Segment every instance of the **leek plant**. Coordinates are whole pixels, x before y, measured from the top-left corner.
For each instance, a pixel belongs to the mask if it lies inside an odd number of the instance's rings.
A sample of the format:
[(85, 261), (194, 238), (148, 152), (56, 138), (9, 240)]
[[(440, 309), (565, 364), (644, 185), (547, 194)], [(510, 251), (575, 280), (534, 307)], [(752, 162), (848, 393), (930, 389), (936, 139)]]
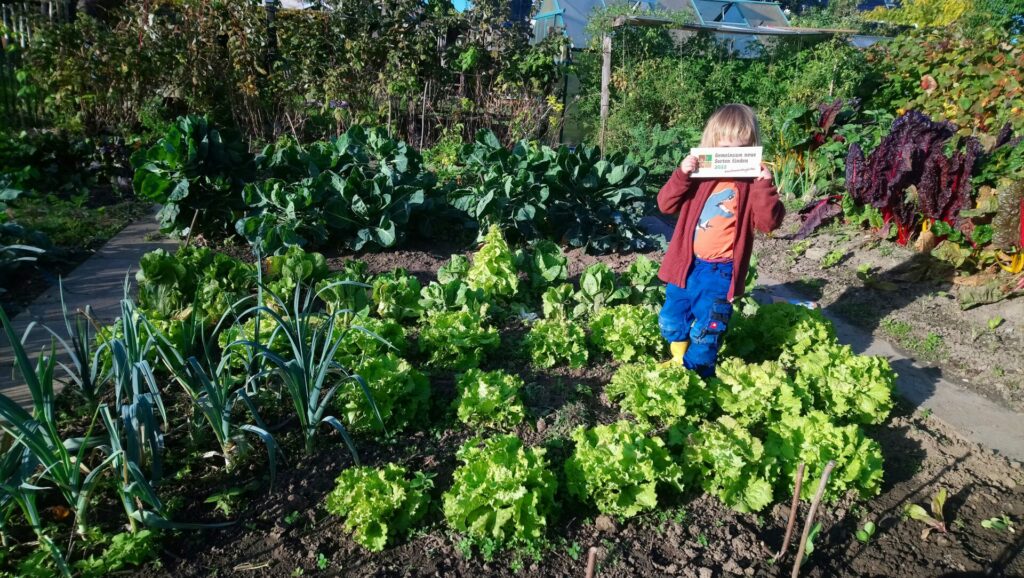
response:
[(84, 312), (80, 311), (73, 314), (68, 310), (64, 297), (62, 280), (59, 280), (59, 286), (63, 320), (66, 333), (63, 337), (48, 326), (42, 326), (62, 347), (68, 358), (68, 364), (58, 360), (57, 364), (63, 370), (74, 390), (93, 410), (96, 406), (105, 380), (100, 373), (100, 349), (96, 348), (96, 340), (92, 323), (92, 309), (87, 305)]
[[(313, 453), (316, 434), (321, 424), (326, 424), (338, 431), (349, 449), (355, 462), (359, 463), (358, 453), (345, 427), (337, 418), (326, 414), (332, 400), (340, 387), (348, 383), (361, 388), (382, 425), (383, 421), (365, 381), (335, 360), (338, 349), (344, 343), (347, 331), (360, 330), (373, 335), (364, 329), (345, 322), (346, 316), (353, 314), (348, 309), (337, 309), (324, 316), (313, 311), (313, 305), (322, 293), (336, 288), (334, 283), (316, 291), (297, 284), (291, 306), (273, 292), (265, 289), (271, 306), (261, 305), (253, 307), (244, 312), (242, 316), (266, 314), (278, 323), (267, 343), (272, 343), (280, 333), (286, 338), (288, 350), (283, 356), (273, 352), (265, 345), (255, 341), (240, 341), (230, 344), (228, 348), (238, 345), (247, 346), (267, 362), (268, 369), (250, 377), (251, 380), (274, 376), (279, 379), (292, 402), (304, 440), (307, 454)], [(259, 303), (266, 302), (261, 294)], [(339, 285), (352, 284), (344, 280)]]
[[(4, 476), (5, 490), (25, 513), (31, 524), (35, 524), (39, 513), (33, 511), (35, 491), (44, 489), (39, 483), (51, 483), (62, 495), (75, 514), (77, 531), (84, 535), (86, 528), (86, 512), (90, 495), (100, 476), (111, 465), (113, 457), (108, 455), (91, 470), (85, 466), (87, 453), (98, 445), (98, 439), (92, 436), (96, 415), (83, 437), (64, 439), (59, 432), (55, 418), (54, 369), (56, 364), (52, 347), (49, 354), (41, 354), (33, 368), (22, 341), (17, 339), (10, 321), (5, 312), (0, 307), (0, 320), (14, 354), (16, 368), (25, 381), (33, 400), (33, 411), (31, 415), (8, 397), (0, 394), (0, 428), (13, 439), (12, 445), (5, 454), (4, 461), (19, 462), (23, 469), (17, 470), (22, 475), (13, 477), (17, 491), (11, 494), (11, 478)], [(5, 474), (11, 473), (8, 463), (3, 469)]]

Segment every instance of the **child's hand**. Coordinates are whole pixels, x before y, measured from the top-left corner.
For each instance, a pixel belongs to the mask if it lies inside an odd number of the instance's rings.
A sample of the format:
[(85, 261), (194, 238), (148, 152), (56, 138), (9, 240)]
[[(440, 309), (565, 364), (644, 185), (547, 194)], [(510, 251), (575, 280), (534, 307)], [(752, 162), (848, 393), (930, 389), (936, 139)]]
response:
[(680, 167), (683, 173), (689, 175), (698, 169), (699, 165), (697, 157), (693, 155), (688, 155), (682, 162)]
[(772, 180), (773, 176), (770, 170), (767, 166), (762, 164), (761, 171), (760, 175), (754, 180), (764, 181), (767, 180)]

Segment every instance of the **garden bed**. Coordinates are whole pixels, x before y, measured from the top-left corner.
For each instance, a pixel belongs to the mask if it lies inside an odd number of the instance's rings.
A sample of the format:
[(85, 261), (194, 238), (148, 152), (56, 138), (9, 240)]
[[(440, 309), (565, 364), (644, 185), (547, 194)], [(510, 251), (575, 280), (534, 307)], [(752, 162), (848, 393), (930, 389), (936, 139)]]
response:
[[(270, 492), (262, 488), (247, 493), (232, 516), (238, 523), (227, 529), (182, 534), (165, 545), (162, 562), (166, 576), (204, 576), (210, 573), (253, 576), (310, 575), (381, 576), (545, 576), (582, 575), (588, 547), (598, 546), (598, 576), (653, 576), (788, 575), (795, 546), (784, 561), (774, 565), (770, 559), (781, 544), (789, 505), (780, 503), (759, 515), (735, 513), (712, 497), (693, 492), (672, 498), (668, 505), (622, 522), (586, 509), (564, 507), (548, 532), (550, 540), (539, 561), (517, 553), (503, 553), (488, 562), (459, 550), (459, 538), (446, 528), (437, 500), (422, 526), (407, 542), (378, 553), (369, 553), (347, 536), (340, 519), (324, 511), (323, 502), (339, 472), (353, 464), (340, 441), (308, 458), (301, 455), (301, 440), (293, 435), (284, 446), (292, 461)], [(1024, 571), (1020, 536), (979, 527), (980, 520), (1007, 515), (1016, 520), (1024, 513), (1024, 475), (1019, 466), (962, 440), (939, 421), (902, 404), (886, 424), (869, 428), (869, 434), (881, 444), (887, 468), (881, 495), (867, 502), (845, 499), (820, 511), (823, 526), (804, 576), (936, 576), (949, 572), (1015, 575)], [(606, 362), (591, 363), (588, 369), (539, 370), (508, 350), (484, 365), (484, 369), (503, 369), (520, 375), (528, 383), (523, 395), (528, 417), (514, 432), (528, 445), (548, 447), (548, 461), (557, 465), (570, 454), (562, 442), (576, 426), (611, 423), (626, 416), (602, 393), (617, 364)], [(435, 488), (447, 488), (456, 465), (455, 452), (471, 434), (461, 427), (438, 426), (383, 442), (358, 441), (364, 464), (398, 463), (410, 470), (434, 473)], [(435, 278), (437, 268), (447, 262), (451, 246), (437, 250), (416, 249), (361, 255), (373, 274), (404, 267), (424, 282)], [(903, 517), (908, 503), (927, 504), (938, 488), (946, 488), (950, 496), (946, 511), (951, 533), (920, 538), (924, 524)], [(452, 374), (432, 374), (433, 422), (440, 425), (455, 394)], [(592, 257), (576, 251), (568, 252), (571, 280), (592, 262), (607, 262), (621, 273), (633, 259), (629, 256)], [(191, 503), (221, 488), (193, 479), (180, 489)], [(853, 533), (867, 521), (875, 521), (879, 531), (868, 544), (857, 541)], [(210, 507), (191, 507), (181, 514), (189, 519), (220, 520)], [(503, 343), (522, 334), (522, 324), (512, 323), (503, 328)], [(230, 483), (238, 487), (265, 474), (258, 468)], [(348, 255), (330, 258), (336, 269)]]

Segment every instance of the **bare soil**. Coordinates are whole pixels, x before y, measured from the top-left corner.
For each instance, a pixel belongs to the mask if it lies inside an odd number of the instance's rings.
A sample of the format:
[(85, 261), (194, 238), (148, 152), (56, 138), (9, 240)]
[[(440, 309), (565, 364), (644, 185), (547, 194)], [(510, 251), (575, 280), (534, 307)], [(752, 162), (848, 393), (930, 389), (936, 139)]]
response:
[[(735, 513), (699, 491), (671, 497), (669, 505), (625, 521), (611, 520), (573, 501), (560, 489), (561, 512), (549, 527), (550, 546), (537, 561), (506, 551), (487, 563), (477, 554), (467, 559), (442, 519), (440, 495), (448, 486), (457, 463), (453, 454), (470, 434), (445, 420), (453, 395), (453, 375), (438, 372), (431, 377), (435, 406), (432, 427), (385, 441), (357, 440), (364, 465), (392, 462), (436, 475), (433, 508), (420, 530), (403, 543), (376, 554), (366, 552), (346, 535), (339, 520), (321, 507), (338, 474), (353, 462), (341, 442), (326, 434), (316, 455), (305, 457), (294, 433), (281, 435), (290, 460), (269, 492), (264, 484), (246, 495), (230, 518), (237, 522), (226, 529), (179, 533), (166, 541), (159, 576), (349, 576), (542, 577), (583, 575), (588, 547), (597, 547), (598, 576), (788, 576), (796, 546), (777, 564), (770, 560), (781, 544), (788, 511), (788, 500), (759, 516)], [(802, 571), (803, 576), (1024, 576), (1024, 472), (1019, 465), (963, 440), (937, 420), (903, 405), (889, 422), (868, 432), (881, 443), (886, 459), (886, 476), (881, 495), (870, 502), (845, 501), (823, 506), (818, 515), (824, 526)], [(599, 361), (582, 370), (534, 371), (516, 352), (515, 342), (522, 329), (512, 320), (503, 329), (503, 356), (490, 359), (486, 368), (503, 368), (520, 373), (528, 384), (524, 396), (530, 418), (516, 431), (528, 445), (544, 445), (552, 469), (558, 473), (570, 449), (563, 440), (578, 425), (610, 422), (621, 417), (602, 392), (616, 367)], [(178, 518), (191, 521), (219, 521), (225, 518), (202, 500), (216, 490), (264, 479), (266, 472), (256, 463), (230, 477), (194, 473), (177, 489), (184, 503)], [(428, 281), (453, 252), (470, 251), (473, 247), (440, 247), (361, 255), (375, 273), (401, 266)], [(906, 504), (927, 505), (938, 488), (946, 488), (950, 496), (944, 513), (951, 531), (922, 538), (923, 523), (903, 518)], [(770, 239), (759, 246), (763, 264), (778, 279), (786, 243)], [(980, 521), (1007, 514), (1017, 525), (1017, 533), (982, 528)], [(868, 520), (877, 523), (877, 533), (867, 545), (856, 540), (853, 533)], [(575, 251), (569, 254), (573, 277), (596, 258)], [(633, 257), (614, 256), (601, 259), (623, 270)], [(331, 255), (334, 266), (351, 255)], [(913, 299), (904, 308), (917, 308)]]

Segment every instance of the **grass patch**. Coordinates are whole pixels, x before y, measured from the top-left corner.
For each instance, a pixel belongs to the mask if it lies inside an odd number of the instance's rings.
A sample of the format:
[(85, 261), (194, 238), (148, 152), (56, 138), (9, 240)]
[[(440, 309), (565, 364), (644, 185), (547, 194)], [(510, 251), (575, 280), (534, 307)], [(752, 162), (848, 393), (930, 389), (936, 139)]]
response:
[(25, 197), (19, 199), (12, 211), (16, 221), (22, 225), (45, 233), (56, 246), (76, 250), (90, 250), (98, 248), (127, 225), (145, 215), (149, 208), (148, 203), (132, 200), (125, 200), (109, 205), (97, 207), (87, 207), (84, 203), (66, 200), (51, 195), (46, 197)]

